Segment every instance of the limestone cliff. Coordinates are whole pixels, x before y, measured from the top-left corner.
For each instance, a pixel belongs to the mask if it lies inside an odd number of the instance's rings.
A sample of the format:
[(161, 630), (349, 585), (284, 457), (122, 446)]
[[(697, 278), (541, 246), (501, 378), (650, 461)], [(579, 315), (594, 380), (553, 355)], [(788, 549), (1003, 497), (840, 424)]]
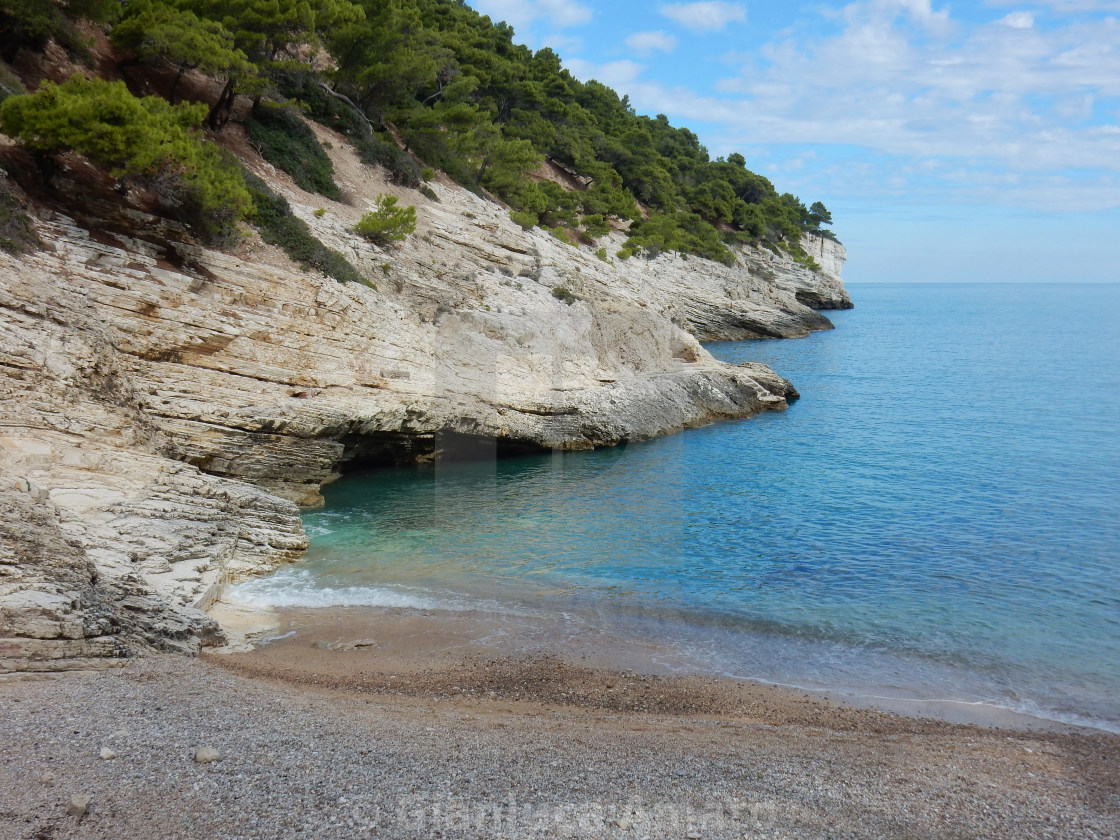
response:
[[(279, 250), (250, 236), (232, 253), (201, 248), (183, 230), (128, 203), (82, 197), (77, 171), (58, 175), (53, 189), (76, 200), (35, 207), (43, 249), (20, 258), (0, 253), (0, 613), (0, 668), (65, 669), (154, 647), (190, 651), (222, 632), (204, 612), (224, 583), (293, 561), (307, 545), (296, 506), (316, 504), (320, 487), (348, 465), (402, 462), (475, 449), (502, 452), (609, 445), (784, 406), (796, 392), (767, 367), (719, 364), (697, 339), (800, 336), (832, 325), (813, 308), (851, 306), (838, 276), (844, 249), (828, 239), (807, 243), (822, 271), (811, 271), (769, 251), (744, 250), (733, 268), (675, 255), (607, 261), (538, 230), (525, 232), (511, 222), (504, 209), (449, 184), (432, 184), (439, 201), (387, 184), (378, 170), (361, 166), (340, 137), (316, 126), (349, 193), (342, 204), (304, 193), (248, 151), (246, 161), (286, 197), (319, 238), (348, 257), (371, 284), (344, 284), (294, 266)], [(399, 249), (380, 250), (349, 231), (381, 192), (418, 206), (418, 231)], [(618, 233), (600, 244), (612, 255), (623, 241)]]

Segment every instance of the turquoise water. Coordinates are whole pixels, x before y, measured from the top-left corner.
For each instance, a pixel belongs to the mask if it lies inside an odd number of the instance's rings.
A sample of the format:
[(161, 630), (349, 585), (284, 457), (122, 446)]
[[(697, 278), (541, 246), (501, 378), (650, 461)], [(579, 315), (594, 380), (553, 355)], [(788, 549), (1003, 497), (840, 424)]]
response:
[(611, 450), (374, 473), (328, 487), (326, 508), (304, 516), (313, 544), (306, 563), (239, 588), (239, 598), (282, 605), (358, 604), (574, 615), (586, 624), (664, 642), (699, 670), (868, 695), (980, 702), (1120, 730), (1120, 285), (899, 285), (853, 285), (856, 311), (830, 313), (838, 329), (802, 340), (711, 344), (709, 350), (726, 361), (765, 361), (796, 384), (803, 397), (788, 410)]

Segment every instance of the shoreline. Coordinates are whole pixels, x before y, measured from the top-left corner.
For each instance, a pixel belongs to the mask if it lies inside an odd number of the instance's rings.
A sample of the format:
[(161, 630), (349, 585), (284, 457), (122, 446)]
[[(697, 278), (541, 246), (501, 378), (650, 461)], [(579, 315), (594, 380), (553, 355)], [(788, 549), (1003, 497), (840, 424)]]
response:
[[(1006, 730), (1117, 735), (1107, 728), (1065, 722), (980, 701), (888, 696), (718, 674), (684, 658), (653, 638), (637, 638), (581, 624), (575, 631), (559, 618), (542, 627), (534, 617), (499, 615), (483, 611), (371, 607), (261, 608), (219, 601), (212, 613), (230, 633), (231, 644), (205, 656), (214, 663), (245, 675), (334, 690), (364, 692), (390, 689), (395, 693), (471, 695), (477, 667), (484, 671), (500, 662), (501, 676), (491, 675), (487, 679), (509, 682), (518, 666), (548, 672), (537, 676), (550, 690), (529, 695), (538, 702), (572, 701), (589, 708), (634, 709), (615, 697), (582, 690), (581, 681), (593, 687), (637, 678), (663, 687), (670, 693), (702, 687), (707, 696), (724, 696), (724, 702), (707, 701), (713, 711), (728, 712), (727, 697), (749, 686), (749, 693), (781, 694), (811, 699), (829, 709), (848, 709), (941, 723), (977, 726)], [(510, 686), (488, 686), (484, 691), (508, 698)]]
[[(200, 657), (151, 656), (99, 674), (0, 682), (0, 705), (7, 718), (0, 735), (0, 835), (16, 838), (260, 838), (497, 838), (813, 840), (864, 838), (1111, 838), (1120, 822), (1120, 735), (993, 729), (842, 707), (794, 691), (708, 678), (644, 676), (566, 664), (554, 659), (407, 659), (402, 651), (344, 642), (332, 650), (305, 645), (308, 651), (349, 657), (387, 650), (393, 672), (337, 683), (328, 670), (286, 656), (264, 668), (255, 653)], [(67, 808), (77, 796), (90, 796), (89, 806), (77, 816)], [(201, 748), (215, 751), (219, 760), (199, 762)]]

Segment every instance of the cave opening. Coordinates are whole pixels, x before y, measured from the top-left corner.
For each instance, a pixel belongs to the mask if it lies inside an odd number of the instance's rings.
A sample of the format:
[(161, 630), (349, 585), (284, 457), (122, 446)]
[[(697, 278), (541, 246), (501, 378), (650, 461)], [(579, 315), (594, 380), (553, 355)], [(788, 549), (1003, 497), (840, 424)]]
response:
[(552, 453), (552, 448), (530, 441), (442, 430), (434, 433), (383, 432), (369, 433), (353, 433), (342, 438), (343, 452), (337, 469), (341, 476), (384, 468), (402, 467), (440, 462), (474, 462)]

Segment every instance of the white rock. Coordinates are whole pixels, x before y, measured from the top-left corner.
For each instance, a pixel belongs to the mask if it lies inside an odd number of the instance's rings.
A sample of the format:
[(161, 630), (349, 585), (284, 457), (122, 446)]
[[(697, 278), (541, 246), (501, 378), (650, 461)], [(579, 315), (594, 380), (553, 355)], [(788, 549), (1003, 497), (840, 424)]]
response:
[(100, 758), (104, 760), (111, 760), (116, 758), (117, 754), (111, 749), (107, 747), (103, 747), (100, 751)]
[(86, 814), (88, 807), (92, 800), (92, 796), (81, 794), (76, 794), (71, 797), (69, 805), (66, 812), (69, 816), (80, 818)]
[(194, 762), (201, 764), (215, 762), (222, 759), (222, 754), (216, 749), (208, 747), (199, 747), (194, 754)]

